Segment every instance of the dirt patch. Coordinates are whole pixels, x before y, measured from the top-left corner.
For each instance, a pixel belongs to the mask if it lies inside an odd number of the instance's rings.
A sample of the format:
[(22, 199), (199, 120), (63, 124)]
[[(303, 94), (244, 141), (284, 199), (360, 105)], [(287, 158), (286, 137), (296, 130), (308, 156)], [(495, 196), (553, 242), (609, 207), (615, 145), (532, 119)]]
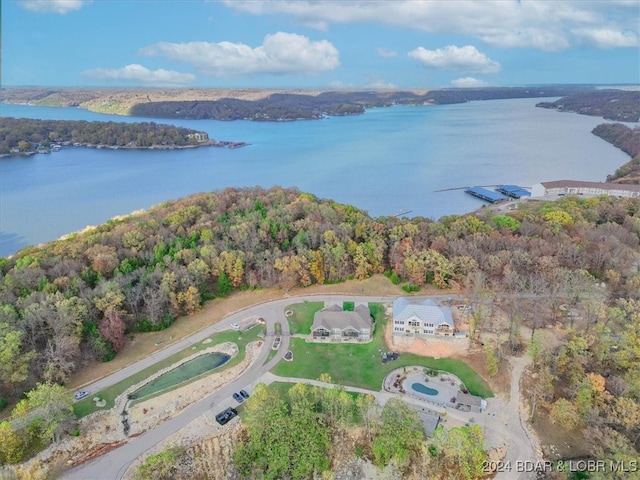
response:
[[(537, 406), (533, 419), (528, 422), (537, 437), (542, 454), (546, 460), (555, 461), (559, 459), (568, 459), (589, 457), (592, 453), (590, 449), (590, 442), (579, 429), (569, 431), (559, 425), (552, 423), (549, 418), (548, 404), (541, 399)], [(521, 397), (524, 408), (522, 412), (523, 418), (530, 419), (531, 407), (530, 399), (532, 390), (537, 378), (532, 377), (532, 372), (529, 368), (522, 374), (521, 385), (522, 392)]]
[(412, 353), (417, 355), (438, 358), (452, 357), (465, 358), (468, 353), (468, 339), (458, 339), (420, 338), (405, 336), (396, 336), (392, 335), (393, 324), (389, 321), (386, 326), (384, 338), (386, 343), (391, 350), (401, 352)]
[(123, 476), (123, 480), (134, 480), (137, 468), (151, 455), (156, 455), (173, 446), (181, 446), (185, 447), (186, 452), (178, 462), (174, 478), (181, 479), (189, 478), (208, 479), (234, 479), (239, 477), (232, 458), (233, 453), (241, 438), (246, 436), (245, 429), (237, 419), (223, 427), (210, 427), (205, 435), (199, 438), (185, 436), (183, 432), (192, 431), (192, 427), (196, 430), (202, 430), (202, 421), (198, 419), (176, 433), (155, 446), (144, 455), (133, 462)]
[(505, 358), (499, 362), (498, 372), (494, 377), (489, 378), (486, 361), (486, 357), (484, 351), (476, 349), (472, 351), (467, 350), (466, 356), (456, 356), (454, 357), (462, 360), (471, 367), (486, 381), (490, 384), (494, 394), (503, 396), (507, 402), (509, 400), (511, 381), (511, 367), (509, 362)]
[(548, 460), (555, 461), (561, 459), (586, 458), (592, 455), (589, 442), (584, 436), (583, 432), (579, 429), (570, 431), (550, 422), (547, 409), (539, 406), (533, 419), (530, 423), (537, 435), (544, 458)]

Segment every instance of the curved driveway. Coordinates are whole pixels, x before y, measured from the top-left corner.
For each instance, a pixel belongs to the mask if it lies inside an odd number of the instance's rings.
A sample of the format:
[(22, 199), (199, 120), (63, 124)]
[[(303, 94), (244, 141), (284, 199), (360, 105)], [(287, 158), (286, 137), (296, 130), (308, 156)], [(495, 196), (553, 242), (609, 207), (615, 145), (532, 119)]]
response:
[[(281, 360), (289, 345), (289, 326), (284, 315), (284, 308), (293, 303), (305, 301), (317, 301), (338, 302), (358, 300), (364, 302), (391, 302), (398, 296), (316, 295), (290, 297), (252, 306), (229, 315), (219, 322), (203, 329), (148, 357), (97, 381), (84, 388), (91, 393), (97, 392), (114, 384), (171, 355), (207, 338), (213, 334), (230, 328), (231, 323), (238, 322), (247, 317), (256, 315), (265, 319), (267, 331), (265, 339), (265, 347), (251, 366), (236, 379), (213, 393), (187, 407), (174, 417), (102, 456), (78, 466), (66, 472), (61, 478), (65, 480), (117, 480), (121, 479), (131, 463), (157, 444), (178, 431), (200, 416), (212, 409), (219, 411), (233, 404), (231, 397), (232, 393), (248, 386), (255, 384)], [(512, 458), (530, 449), (530, 441), (528, 449), (520, 435), (508, 432), (501, 432), (513, 448), (509, 448)], [(264, 363), (271, 350), (270, 346), (275, 334), (275, 323), (280, 323), (282, 327), (282, 344), (274, 357), (268, 363)], [(443, 301), (452, 296), (429, 297)], [(492, 424), (489, 428), (496, 428)]]

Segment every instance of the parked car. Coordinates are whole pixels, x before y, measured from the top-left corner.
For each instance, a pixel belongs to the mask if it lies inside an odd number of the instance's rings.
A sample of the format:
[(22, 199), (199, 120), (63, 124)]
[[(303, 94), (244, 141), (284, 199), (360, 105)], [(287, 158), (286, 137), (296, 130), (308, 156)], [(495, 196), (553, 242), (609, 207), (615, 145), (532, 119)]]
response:
[(238, 412), (234, 409), (230, 407), (216, 415), (216, 420), (220, 425), (224, 425), (234, 418), (238, 415)]
[(244, 389), (239, 392), (241, 396), (245, 399), (248, 399), (249, 397), (249, 393), (245, 390)]
[(231, 326), (231, 328), (236, 330), (240, 330), (240, 325), (237, 323), (232, 323)]
[(90, 392), (86, 391), (79, 391), (74, 394), (74, 398), (77, 400), (79, 400), (88, 396)]
[(233, 392), (233, 397), (238, 403), (242, 403), (244, 400), (243, 396), (240, 393), (236, 392), (234, 394)]

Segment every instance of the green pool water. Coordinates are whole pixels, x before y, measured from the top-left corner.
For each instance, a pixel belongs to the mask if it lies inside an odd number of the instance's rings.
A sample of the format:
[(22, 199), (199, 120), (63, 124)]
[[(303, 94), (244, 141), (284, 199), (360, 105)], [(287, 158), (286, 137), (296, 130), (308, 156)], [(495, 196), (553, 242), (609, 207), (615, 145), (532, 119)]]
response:
[(411, 387), (414, 391), (428, 395), (434, 396), (438, 394), (438, 391), (425, 385), (421, 383), (413, 383)]
[(174, 387), (182, 383), (189, 381), (222, 365), (228, 361), (231, 357), (226, 354), (215, 352), (202, 355), (191, 360), (169, 371), (130, 394), (129, 398), (133, 400), (144, 398)]

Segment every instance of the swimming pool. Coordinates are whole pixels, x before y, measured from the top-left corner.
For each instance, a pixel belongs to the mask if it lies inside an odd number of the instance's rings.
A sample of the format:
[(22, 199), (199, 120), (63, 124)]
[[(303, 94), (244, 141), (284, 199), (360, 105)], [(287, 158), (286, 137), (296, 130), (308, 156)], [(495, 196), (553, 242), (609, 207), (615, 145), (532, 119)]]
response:
[(411, 388), (416, 392), (432, 396), (434, 396), (438, 395), (438, 390), (436, 390), (425, 385), (421, 383), (416, 382), (411, 385)]

